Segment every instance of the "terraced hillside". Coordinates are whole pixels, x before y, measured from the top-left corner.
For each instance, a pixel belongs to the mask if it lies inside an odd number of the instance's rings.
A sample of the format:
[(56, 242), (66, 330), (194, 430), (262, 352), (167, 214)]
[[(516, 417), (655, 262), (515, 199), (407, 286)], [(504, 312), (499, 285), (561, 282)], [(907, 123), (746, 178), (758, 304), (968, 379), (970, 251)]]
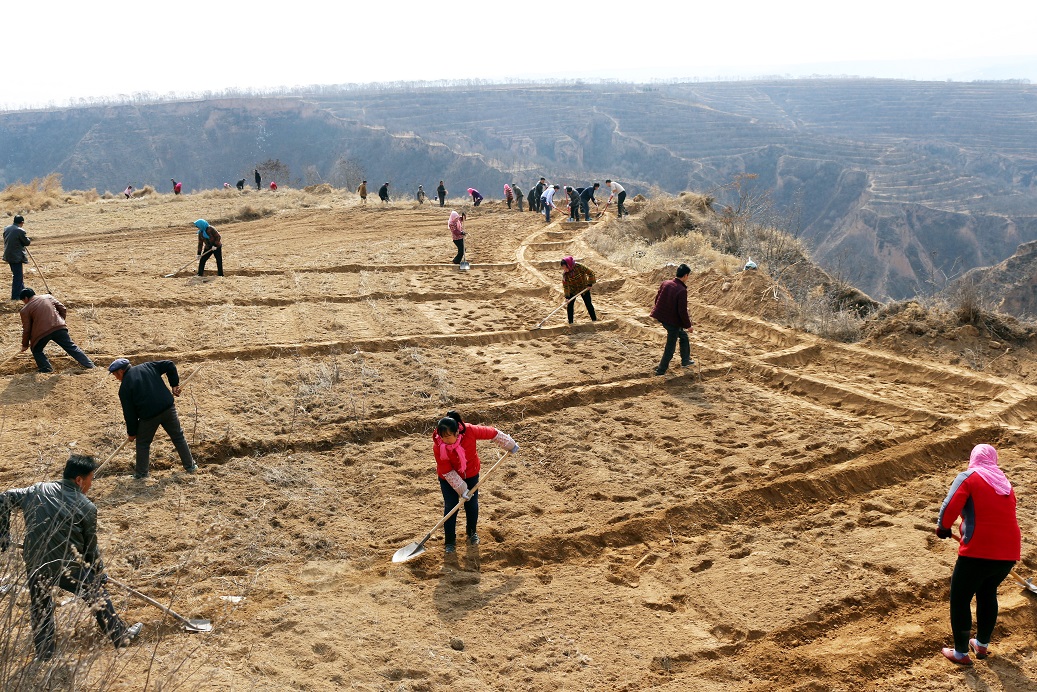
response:
[[(235, 195), (120, 201), (49, 210), (32, 216), (33, 252), (52, 290), (69, 308), (70, 333), (97, 362), (169, 358), (193, 376), (177, 406), (201, 468), (196, 476), (181, 473), (167, 439), (156, 440), (152, 478), (133, 482), (130, 451), (119, 451), (92, 487), (108, 571), (184, 615), (212, 619), (213, 633), (188, 635), (156, 609), (119, 595), (116, 608), (146, 625), (140, 644), (116, 653), (97, 639), (88, 615), (74, 603), (60, 606), (61, 657), (49, 666), (30, 666), (24, 603), (7, 591), (6, 689), (38, 689), (44, 680), (134, 690), (150, 684), (179, 689), (749, 690), (1034, 689), (1037, 601), (1006, 583), (992, 657), (968, 672), (952, 668), (938, 653), (950, 641), (946, 598), (955, 548), (932, 534), (939, 503), (976, 442), (995, 443), (1019, 497), (1025, 575), (1037, 568), (1037, 469), (1033, 465), (1037, 389), (1018, 375), (977, 372), (865, 346), (831, 343), (755, 317), (768, 283), (764, 274), (692, 276), (694, 367), (652, 376), (664, 336), (647, 315), (659, 278), (609, 264), (583, 241), (589, 224), (551, 224), (492, 202), (470, 211), (470, 272), (455, 268), (443, 209), (405, 204), (380, 209), (337, 194), (260, 220), (222, 224), (228, 276), (161, 278), (194, 255), (193, 219), (232, 218), (243, 202)], [(19, 486), (58, 474), (70, 445), (107, 457), (124, 438), (115, 382), (103, 369), (85, 373), (56, 353), (57, 375), (34, 375), (25, 355), (0, 367), (2, 485)], [(429, 439), (434, 422), (449, 409), (513, 434), (523, 449), (487, 478), (481, 493), (480, 545), (447, 557), (437, 534), (419, 560), (394, 565), (393, 552), (430, 531), (442, 512)], [(560, 301), (557, 259), (570, 252), (598, 273), (596, 324), (578, 306), (573, 327), (559, 314), (533, 329)], [(7, 306), (0, 344), (9, 354), (18, 348), (18, 318)], [(3, 559), (6, 582), (24, 579), (16, 553)], [(726, 282), (725, 309), (706, 301)]]

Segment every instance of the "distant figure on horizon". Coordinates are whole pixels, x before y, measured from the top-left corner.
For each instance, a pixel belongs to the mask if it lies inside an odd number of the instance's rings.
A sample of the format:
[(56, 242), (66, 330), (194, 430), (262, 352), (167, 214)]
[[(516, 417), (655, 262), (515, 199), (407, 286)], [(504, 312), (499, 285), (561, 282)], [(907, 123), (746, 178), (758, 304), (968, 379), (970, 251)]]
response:
[(504, 195), (505, 199), (508, 209), (511, 209), (513, 198), (513, 192), (511, 186), (505, 182), (504, 187)]
[(243, 191), (243, 189), (245, 185), (245, 179), (241, 179), (237, 182), (236, 186), (239, 191)]
[(173, 191), (175, 195), (180, 195), (182, 188), (182, 184), (171, 178), (173, 185)]
[(362, 204), (366, 204), (367, 196), (368, 193), (367, 188), (367, 181), (363, 180), (361, 184), (358, 186), (357, 191), (361, 199)]
[(134, 190), (133, 186), (129, 184), (128, 184), (124, 191), (124, 195), (128, 200), (130, 198)]
[(276, 182), (272, 181), (271, 181), (269, 186), (271, 191), (276, 191), (278, 186), (277, 186)]
[(517, 203), (518, 211), (523, 212), (523, 194), (517, 184), (513, 184), (512, 187)]
[(624, 204), (627, 194), (624, 188), (617, 182), (610, 179), (606, 179), (605, 184), (609, 187), (610, 193), (606, 206), (615, 198), (617, 203), (617, 218), (621, 218), (624, 214)]
[(416, 196), (419, 204), (423, 204), (427, 197), (426, 193), (423, 189), (422, 185), (419, 185)]
[(445, 187), (443, 180), (440, 180), (437, 189), (437, 193), (441, 207), (444, 207), (447, 190)]
[(257, 191), (261, 189), (261, 181), (262, 179), (257, 167), (254, 171), (254, 178)]
[(383, 203), (388, 204), (390, 200), (388, 189), (389, 185), (389, 182), (385, 182), (378, 190), (378, 194), (380, 199)]
[(473, 202), (473, 206), (479, 206), (483, 198), (483, 197), (476, 188), (468, 188), (467, 192), (472, 198)]

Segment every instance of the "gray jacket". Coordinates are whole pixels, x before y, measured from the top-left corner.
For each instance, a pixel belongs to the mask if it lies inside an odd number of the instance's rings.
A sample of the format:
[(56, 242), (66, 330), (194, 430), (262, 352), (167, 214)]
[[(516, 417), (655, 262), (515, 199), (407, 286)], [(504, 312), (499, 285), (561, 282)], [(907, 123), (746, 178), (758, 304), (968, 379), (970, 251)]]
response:
[(96, 573), (104, 572), (96, 537), (97, 508), (80, 490), (73, 480), (63, 479), (59, 481), (37, 483), (26, 488), (8, 490), (0, 495), (0, 545), (6, 549), (10, 543), (10, 511), (15, 508), (22, 509), (26, 531), (23, 553), (27, 574), (31, 577), (41, 576), (55, 577), (72, 562), (91, 566)]
[(12, 224), (5, 228), (3, 234), (4, 244), (3, 261), (9, 263), (24, 263), (28, 262), (28, 256), (25, 247), (30, 245), (31, 241), (22, 227)]

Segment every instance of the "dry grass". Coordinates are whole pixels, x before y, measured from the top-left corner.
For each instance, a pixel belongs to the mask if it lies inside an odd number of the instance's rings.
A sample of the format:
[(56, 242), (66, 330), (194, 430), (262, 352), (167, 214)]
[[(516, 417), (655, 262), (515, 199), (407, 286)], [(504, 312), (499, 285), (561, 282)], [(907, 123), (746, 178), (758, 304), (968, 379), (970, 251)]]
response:
[(66, 195), (61, 186), (61, 175), (54, 173), (41, 179), (37, 178), (26, 184), (19, 181), (9, 186), (0, 193), (0, 203), (8, 210), (13, 213), (44, 210), (64, 204)]

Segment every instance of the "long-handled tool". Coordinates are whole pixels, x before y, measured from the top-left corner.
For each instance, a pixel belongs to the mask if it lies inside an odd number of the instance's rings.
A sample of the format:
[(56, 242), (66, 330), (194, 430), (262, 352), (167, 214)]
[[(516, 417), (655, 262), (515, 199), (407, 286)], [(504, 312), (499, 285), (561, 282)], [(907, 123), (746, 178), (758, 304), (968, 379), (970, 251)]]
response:
[(109, 576), (107, 581), (123, 589), (132, 595), (158, 608), (182, 624), (185, 631), (193, 633), (210, 632), (213, 628), (212, 623), (206, 619), (188, 619), (178, 614), (171, 609), (157, 601), (125, 584), (124, 584)]
[(181, 271), (196, 262), (199, 262), (202, 258), (207, 256), (216, 250), (217, 246), (214, 247), (195, 258), (189, 261), (171, 273), (163, 276), (163, 278), (172, 278)]
[(591, 289), (591, 287), (587, 287), (577, 294), (568, 299), (549, 313), (541, 322), (536, 325), (533, 329), (540, 329), (543, 324), (552, 316), (557, 312)]
[[(424, 538), (417, 542), (413, 542), (400, 549), (393, 555), (392, 562), (397, 563), (407, 562), (420, 556), (425, 552), (424, 545), (431, 537), (447, 520), (458, 512), (465, 501), (462, 498), (450, 512), (443, 516)], [(481, 475), (479, 482), (470, 491), (470, 495), (474, 495), (475, 491), (483, 484), (492, 471), (496, 469), (508, 454), (503, 452), (492, 467)]]
[(34, 258), (27, 248), (24, 249), (26, 253), (34, 265), (41, 279), (48, 294), (52, 293), (51, 292), (47, 283), (45, 277), (39, 267)]
[(466, 260), (466, 256), (467, 250), (469, 246), (467, 232), (465, 235), (465, 240), (464, 251), (462, 255), (462, 259), (459, 265), (459, 270), (463, 271), (467, 271), (471, 269), (471, 264)]
[(5, 358), (1, 361), (0, 362), (0, 366), (4, 365), (13, 359), (20, 355), (21, 351), (19, 351)]
[(608, 208), (611, 203), (611, 197), (606, 203), (606, 204), (602, 210), (596, 214), (595, 218), (597, 219), (604, 215)]
[[(1033, 583), (1032, 579), (1025, 579), (1013, 570), (1009, 574), (1010, 577), (1025, 589), (1033, 593), (1037, 593), (1037, 584)], [(961, 536), (959, 532), (955, 531), (952, 536), (961, 544)]]

